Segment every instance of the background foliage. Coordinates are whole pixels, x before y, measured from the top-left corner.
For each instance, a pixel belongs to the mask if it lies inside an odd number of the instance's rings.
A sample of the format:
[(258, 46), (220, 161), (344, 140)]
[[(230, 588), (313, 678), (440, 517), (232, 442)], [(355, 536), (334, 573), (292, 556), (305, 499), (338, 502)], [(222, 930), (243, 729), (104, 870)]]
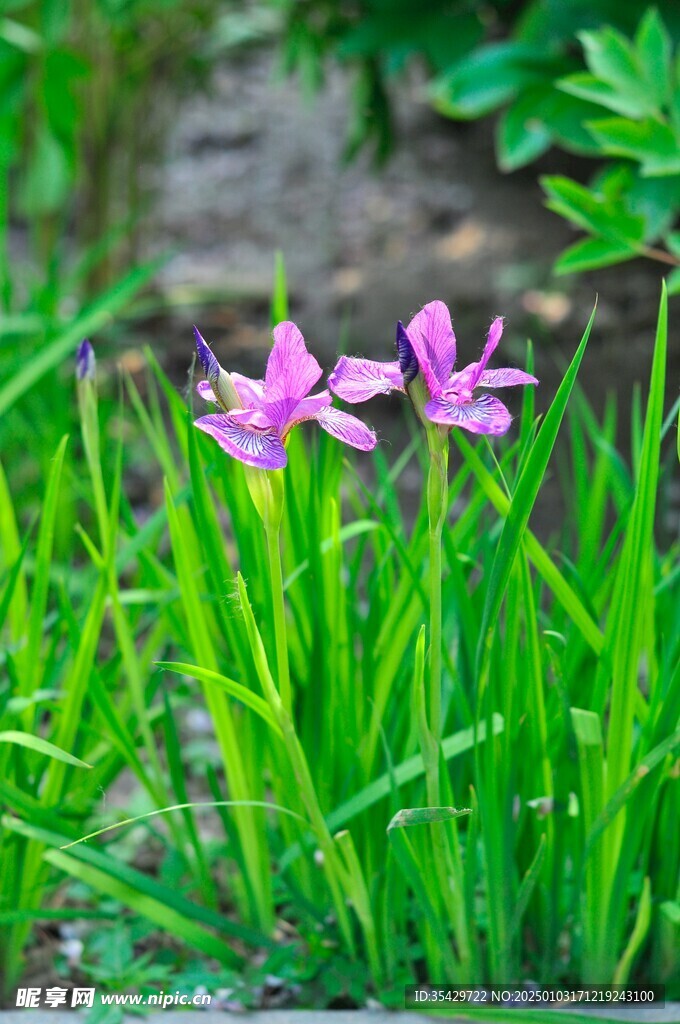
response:
[[(354, 68), (355, 91), (346, 152), (350, 158), (364, 145), (372, 145), (378, 162), (386, 158), (395, 140), (390, 96), (398, 91), (398, 77), (417, 59), (426, 72), (426, 95), (439, 113), (456, 120), (472, 120), (500, 112), (496, 124), (496, 150), (500, 170), (513, 171), (534, 161), (553, 146), (598, 161), (598, 168), (588, 185), (559, 176), (542, 179), (550, 208), (586, 232), (587, 237), (562, 254), (555, 267), (559, 274), (611, 265), (643, 254), (674, 267), (678, 258), (678, 241), (673, 231), (680, 202), (679, 134), (680, 86), (676, 45), (680, 36), (680, 6), (672, 0), (662, 10), (601, 0), (591, 3), (538, 0), (524, 4), (447, 2), (423, 5), (411, 0), (395, 3), (370, 0), (355, 5), (311, 0), (288, 5), (287, 64), (298, 69), (307, 85), (320, 85), (324, 62), (335, 60)], [(680, 277), (671, 274), (670, 291), (680, 287)]]

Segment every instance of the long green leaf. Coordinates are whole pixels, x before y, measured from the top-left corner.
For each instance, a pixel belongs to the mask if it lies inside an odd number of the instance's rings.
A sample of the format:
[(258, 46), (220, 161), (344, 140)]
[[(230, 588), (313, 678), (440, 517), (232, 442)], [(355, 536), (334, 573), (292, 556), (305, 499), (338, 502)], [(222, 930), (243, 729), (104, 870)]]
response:
[(505, 522), (490, 575), (481, 627), (477, 656), (477, 671), (480, 678), (483, 661), (488, 657), (503, 598), (517, 554), (547, 466), (585, 350), (596, 314), (594, 309), (581, 341), (540, 429), (513, 494), (507, 518)]
[(89, 764), (61, 749), (52, 743), (34, 735), (15, 730), (7, 730), (0, 733), (0, 743), (8, 743), (24, 747), (59, 761), (78, 767), (91, 768)]

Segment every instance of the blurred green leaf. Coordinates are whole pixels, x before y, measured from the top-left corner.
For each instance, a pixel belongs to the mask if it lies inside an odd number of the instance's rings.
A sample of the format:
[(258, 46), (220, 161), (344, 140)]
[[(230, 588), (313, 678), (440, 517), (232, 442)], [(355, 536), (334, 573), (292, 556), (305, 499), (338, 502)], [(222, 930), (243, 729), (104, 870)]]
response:
[(596, 140), (600, 143), (605, 154), (626, 157), (640, 162), (642, 166), (642, 174), (650, 176), (680, 174), (680, 144), (673, 131), (663, 122), (652, 118), (636, 121), (619, 117), (587, 122), (588, 129)]
[(641, 114), (653, 114), (656, 109), (656, 103), (642, 87), (642, 68), (631, 43), (620, 33), (612, 28), (606, 26), (596, 31), (582, 32), (579, 37), (583, 46), (587, 65), (592, 73), (622, 96), (638, 102)]
[(562, 64), (544, 51), (520, 43), (508, 42), (480, 47), (457, 65), (452, 71), (435, 80), (429, 88), (429, 95), (436, 109), (446, 116), (461, 119), (473, 119), (486, 115), (513, 98), (520, 90), (543, 81), (547, 74), (557, 74)]
[(38, 217), (44, 214), (54, 213), (63, 205), (71, 184), (71, 174), (67, 155), (58, 139), (53, 135), (47, 126), (43, 125), (39, 131), (22, 190), (21, 204), (27, 217)]
[(632, 259), (639, 255), (638, 250), (632, 248), (624, 242), (617, 242), (598, 237), (593, 237), (580, 240), (562, 252), (554, 264), (554, 272), (559, 275), (581, 272), (617, 264)]
[(642, 73), (650, 93), (654, 97), (659, 108), (668, 103), (672, 86), (671, 65), (672, 46), (670, 37), (657, 9), (650, 7), (643, 16), (635, 37), (635, 46)]
[(539, 180), (548, 197), (546, 206), (585, 230), (601, 236), (606, 240), (634, 245), (643, 241), (645, 230), (644, 218), (629, 214), (622, 206), (606, 196), (599, 195), (582, 185), (563, 176), (544, 176)]
[(501, 169), (505, 171), (512, 171), (534, 160), (549, 148), (552, 140), (551, 132), (544, 121), (537, 118), (536, 111), (545, 95), (545, 89), (529, 89), (517, 99), (501, 116), (498, 122), (496, 136), (498, 158)]
[(21, 51), (28, 54), (35, 54), (40, 52), (43, 45), (41, 35), (22, 23), (9, 18), (1, 18), (0, 23), (0, 39), (3, 39), (12, 46)]

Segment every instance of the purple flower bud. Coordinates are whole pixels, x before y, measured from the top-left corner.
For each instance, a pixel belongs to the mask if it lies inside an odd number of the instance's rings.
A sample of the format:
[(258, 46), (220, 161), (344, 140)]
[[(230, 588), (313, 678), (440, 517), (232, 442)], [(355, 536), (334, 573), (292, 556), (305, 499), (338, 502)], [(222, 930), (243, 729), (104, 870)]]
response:
[(93, 347), (88, 339), (83, 339), (77, 350), (76, 357), (76, 379), (79, 381), (95, 379), (96, 362)]
[(404, 387), (411, 383), (418, 373), (419, 367), (417, 359), (406, 330), (402, 322), (398, 320), (396, 331), (396, 344), (400, 368), (403, 377)]
[(216, 388), (220, 373), (220, 366), (217, 359), (195, 325), (193, 329), (199, 358), (205, 374), (214, 392)]

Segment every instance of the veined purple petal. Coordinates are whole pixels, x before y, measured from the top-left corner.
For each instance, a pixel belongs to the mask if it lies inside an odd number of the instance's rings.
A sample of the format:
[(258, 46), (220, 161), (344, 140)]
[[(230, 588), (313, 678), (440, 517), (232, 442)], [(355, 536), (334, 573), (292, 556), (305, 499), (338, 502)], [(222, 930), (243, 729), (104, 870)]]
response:
[(260, 406), (264, 399), (264, 382), (260, 379), (252, 379), (234, 371), (230, 375), (239, 396), (245, 408), (255, 408)]
[(478, 385), (482, 375), (486, 369), (488, 362), (499, 343), (503, 332), (503, 317), (497, 317), (491, 324), (483, 352), (479, 361), (476, 365), (473, 387)]
[(410, 322), (407, 329), (408, 338), (415, 353), (421, 371), (431, 394), (435, 396), (447, 382), (451, 374), (456, 356), (456, 342), (448, 309), (442, 301), (436, 300), (427, 304)]
[(287, 434), (291, 428), (297, 424), (316, 417), (322, 411), (330, 406), (332, 401), (330, 393), (327, 389), (315, 395), (311, 395), (302, 399), (293, 410), (290, 415), (288, 422), (284, 426), (283, 431), (283, 435)]
[(86, 338), (81, 341), (76, 353), (76, 380), (81, 381), (87, 379), (93, 381), (95, 377), (96, 361), (94, 351), (89, 339)]
[(217, 399), (209, 382), (207, 381), (201, 381), (196, 386), (196, 390), (200, 397), (206, 401), (217, 404)]
[(405, 391), (399, 362), (382, 362), (366, 359), (342, 356), (327, 380), (330, 388), (338, 397), (351, 403), (360, 403), (380, 394), (388, 394), (393, 390)]
[(445, 392), (425, 405), (425, 413), (431, 421), (440, 424), (461, 427), (475, 434), (501, 435), (506, 433), (511, 424), (511, 415), (501, 401), (493, 396), (486, 394), (471, 402), (456, 402), (448, 400)]
[(419, 369), (417, 357), (412, 346), (405, 328), (402, 322), (398, 320), (396, 331), (396, 344), (398, 356), (399, 366), (404, 386), (407, 386), (417, 375)]
[(281, 431), (285, 425), (296, 405), (306, 396), (322, 374), (320, 365), (307, 349), (302, 335), (296, 325), (287, 321), (277, 325), (273, 330), (274, 344), (268, 360), (265, 377), (265, 392), (263, 405), (273, 424)]
[(460, 403), (473, 400), (473, 389), (477, 386), (479, 373), (478, 370), (479, 364), (476, 362), (469, 364), (460, 371), (453, 373), (443, 391), (448, 400)]
[(483, 387), (505, 387), (523, 385), (536, 385), (539, 383), (536, 378), (522, 370), (511, 368), (501, 368), (492, 370), (484, 370), (478, 382), (478, 386)]
[(262, 432), (241, 425), (234, 421), (231, 414), (215, 414), (205, 416), (195, 421), (195, 426), (214, 438), (224, 451), (248, 465), (263, 469), (276, 469), (283, 468), (288, 460), (281, 439), (273, 432)]
[(259, 409), (239, 409), (237, 410), (232, 410), (229, 414), (235, 422), (241, 425), (250, 427), (257, 430), (267, 430), (274, 429), (268, 417), (264, 411)]
[(216, 393), (217, 383), (219, 378), (220, 364), (195, 325), (193, 329), (195, 337), (198, 355), (206, 377), (208, 378), (214, 394)]
[(359, 450), (370, 451), (377, 445), (377, 435), (356, 417), (329, 406), (315, 417), (320, 426), (330, 434), (345, 443)]

